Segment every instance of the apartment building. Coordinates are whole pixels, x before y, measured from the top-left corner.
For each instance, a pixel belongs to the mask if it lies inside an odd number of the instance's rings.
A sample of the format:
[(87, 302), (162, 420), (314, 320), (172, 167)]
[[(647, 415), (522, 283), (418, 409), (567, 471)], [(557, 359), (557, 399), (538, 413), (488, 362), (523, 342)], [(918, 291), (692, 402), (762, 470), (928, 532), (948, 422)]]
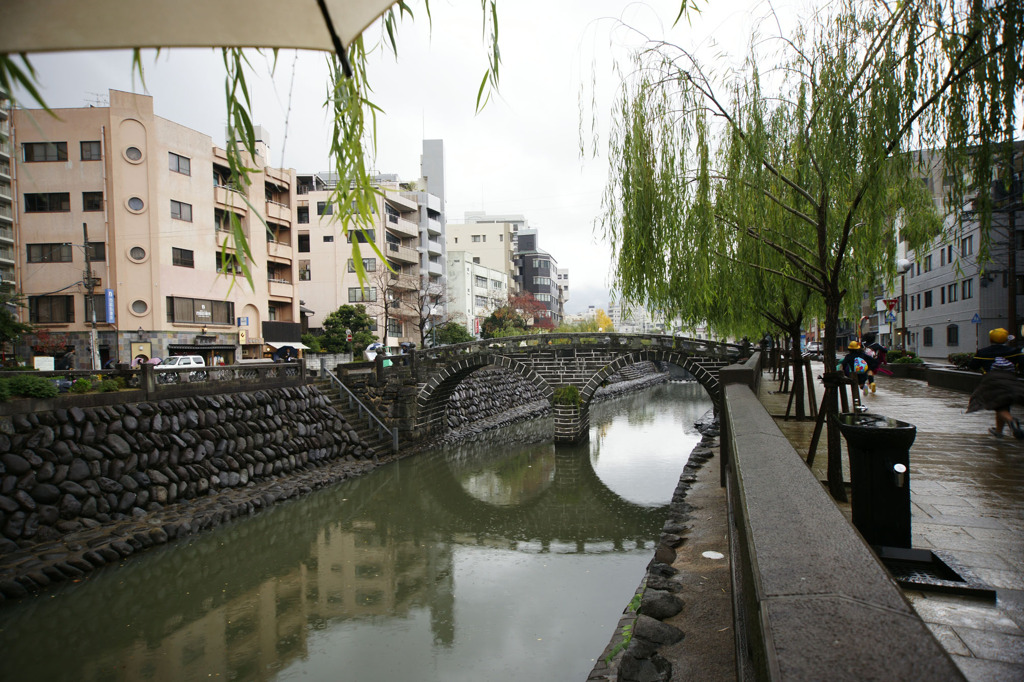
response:
[(519, 293), (515, 278), (517, 273), (515, 257), (519, 229), (525, 228), (526, 222), (522, 216), (514, 215), (490, 216), (480, 212), (467, 212), (463, 223), (448, 223), (446, 227), (446, 245), (448, 251), (470, 251), (472, 261), (489, 269), (504, 272), (512, 289), (511, 293)]
[[(294, 246), (295, 171), (268, 167), (269, 135), (257, 125), (257, 158), (242, 158), (252, 170), (248, 189), (229, 186), (228, 154), (207, 135), (154, 115), (152, 97), (110, 90), (108, 106), (56, 110), (54, 117), (40, 110), (13, 110), (12, 134), (17, 161), (14, 185), (17, 288), (29, 304), (23, 317), (40, 331), (25, 338), (18, 357), (55, 356), (75, 349), (76, 367), (182, 354), (202, 354), (211, 363), (263, 358), (282, 345), (300, 346), (300, 304), (296, 287), (298, 267)], [(237, 215), (251, 251), (252, 286), (240, 274), (238, 244), (231, 238), (230, 215)]]
[[(1021, 319), (1024, 308), (1024, 275), (1019, 274), (1024, 263), (1024, 232), (1013, 226), (1023, 212), (1020, 181), (1024, 156), (1024, 144), (1018, 144), (1015, 163), (1016, 189), (1009, 192), (998, 182), (991, 187), (995, 203), (990, 232), (983, 235), (980, 223), (971, 211), (972, 205), (949, 212), (944, 232), (925, 248), (905, 253), (910, 266), (889, 290), (882, 290), (875, 300), (875, 324), (883, 342), (894, 348), (905, 346), (925, 358), (944, 359), (951, 353), (971, 352), (988, 344), (988, 330), (1002, 326), (1018, 337), (1022, 336)], [(945, 193), (952, 178), (946, 175), (937, 155), (923, 154), (922, 182), (932, 193), (939, 211), (946, 214)], [(1010, 319), (1009, 300), (1011, 279), (1016, 289), (1016, 319)], [(982, 242), (987, 237), (990, 245), (987, 259), (980, 259)], [(887, 300), (897, 302), (890, 310)], [(958, 232), (955, 226), (962, 221), (962, 229)]]
[(472, 334), (480, 336), (483, 321), (494, 311), (508, 302), (508, 278), (505, 272), (493, 269), (476, 262), (473, 252), (448, 250), (447, 255), (448, 293), (448, 310), (450, 319), (463, 325)]
[[(380, 193), (368, 227), (343, 234), (343, 218), (335, 214), (331, 198), (337, 186), (337, 175), (327, 172), (299, 175), (297, 204), (299, 279), (300, 290), (305, 307), (310, 309), (309, 326), (312, 331), (321, 328), (326, 317), (343, 305), (363, 304), (368, 314), (375, 319), (375, 332), (383, 344), (394, 350), (403, 342), (418, 342), (419, 292), (429, 286), (431, 291), (444, 285), (444, 267), (435, 260), (443, 255), (443, 226), (440, 198), (418, 189), (415, 183), (401, 181), (397, 175), (378, 175), (375, 181)], [(355, 267), (353, 246), (357, 246), (367, 281), (360, 285)], [(443, 315), (443, 308), (433, 313), (440, 319)]]
[(546, 315), (555, 326), (559, 325), (564, 314), (564, 303), (561, 297), (561, 290), (557, 277), (559, 272), (565, 273), (565, 270), (559, 270), (556, 261), (552, 255), (539, 248), (539, 239), (536, 228), (525, 228), (518, 231), (518, 249), (516, 253), (516, 262), (517, 272), (516, 279), (519, 290), (531, 293), (535, 299), (547, 309)]
[(0, 90), (0, 288), (6, 291), (14, 288), (16, 264), (14, 232), (13, 223), (14, 218), (13, 207), (13, 179), (10, 110), (10, 100), (4, 92)]

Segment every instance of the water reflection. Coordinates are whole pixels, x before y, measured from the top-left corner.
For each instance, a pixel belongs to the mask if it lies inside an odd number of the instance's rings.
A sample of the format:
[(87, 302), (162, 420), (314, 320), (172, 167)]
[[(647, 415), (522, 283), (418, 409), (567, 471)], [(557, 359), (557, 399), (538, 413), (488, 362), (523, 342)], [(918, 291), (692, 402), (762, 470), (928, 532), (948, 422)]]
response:
[(676, 452), (670, 477), (648, 458), (649, 446), (619, 432), (636, 427), (616, 416), (623, 410), (641, 409), (645, 425), (684, 418), (672, 407), (660, 418), (649, 404), (691, 400), (697, 417), (710, 405), (705, 396), (667, 391), (593, 406), (591, 446), (557, 449), (542, 440), (550, 436), (550, 422), (521, 425), (482, 440), (411, 458), (360, 479), (291, 502), (184, 543), (150, 552), (117, 569), (97, 572), (88, 581), (0, 610), (0, 647), (5, 657), (0, 679), (93, 680), (272, 679), (518, 679), (528, 674), (542, 679), (581, 679), (605, 645), (650, 556), (671, 490), (652, 505), (615, 479), (624, 470), (651, 470), (674, 483), (693, 444), (678, 426), (670, 439)]

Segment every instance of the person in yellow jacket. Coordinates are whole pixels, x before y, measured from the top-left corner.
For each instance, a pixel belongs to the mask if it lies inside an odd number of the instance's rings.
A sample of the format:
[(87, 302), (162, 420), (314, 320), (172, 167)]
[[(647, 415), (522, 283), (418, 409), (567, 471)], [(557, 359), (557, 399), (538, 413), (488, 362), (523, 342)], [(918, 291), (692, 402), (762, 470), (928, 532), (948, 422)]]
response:
[(996, 328), (989, 332), (990, 345), (978, 351), (969, 363), (969, 368), (981, 370), (985, 375), (969, 399), (967, 413), (989, 408), (995, 412), (995, 426), (988, 430), (996, 438), (1002, 438), (1004, 426), (1009, 426), (1014, 436), (1019, 440), (1024, 439), (1024, 430), (1017, 419), (1012, 416), (1010, 409), (1014, 403), (1024, 404), (1024, 382), (1017, 378), (1017, 372), (1024, 361), (1024, 353), (1018, 348), (1007, 344), (1015, 338), (1002, 328)]

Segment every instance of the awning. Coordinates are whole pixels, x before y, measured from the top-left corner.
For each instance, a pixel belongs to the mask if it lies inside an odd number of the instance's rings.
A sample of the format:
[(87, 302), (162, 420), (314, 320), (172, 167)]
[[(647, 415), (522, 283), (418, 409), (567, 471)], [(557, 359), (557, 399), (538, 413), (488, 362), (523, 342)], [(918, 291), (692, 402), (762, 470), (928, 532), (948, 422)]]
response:
[(268, 341), (267, 344), (276, 350), (285, 347), (290, 347), (297, 350), (302, 349), (302, 350), (309, 349), (309, 347), (300, 342), (272, 342)]
[(238, 348), (234, 345), (214, 344), (168, 344), (168, 353), (183, 352), (189, 352), (193, 353), (207, 351), (234, 351)]

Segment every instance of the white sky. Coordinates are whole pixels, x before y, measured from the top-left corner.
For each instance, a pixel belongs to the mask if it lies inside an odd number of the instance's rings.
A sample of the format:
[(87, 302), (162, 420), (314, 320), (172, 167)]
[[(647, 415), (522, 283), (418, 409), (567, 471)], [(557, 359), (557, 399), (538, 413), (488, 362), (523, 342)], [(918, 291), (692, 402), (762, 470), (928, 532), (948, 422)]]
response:
[[(540, 231), (539, 245), (570, 271), (570, 299), (565, 312), (576, 313), (591, 305), (607, 308), (610, 284), (610, 248), (593, 232), (608, 171), (605, 157), (580, 156), (580, 116), (589, 123), (594, 110), (599, 117), (597, 151), (606, 150), (609, 112), (618, 80), (611, 58), (625, 59), (628, 47), (642, 43), (642, 36), (618, 25), (618, 18), (654, 37), (689, 46), (701, 45), (708, 60), (722, 49), (740, 61), (749, 39), (753, 11), (760, 15), (768, 10), (766, 0), (711, 1), (702, 14), (671, 28), (680, 0), (652, 0), (642, 3), (605, 0), (502, 0), (498, 3), (501, 68), (500, 94), (479, 116), (474, 114), (476, 93), (486, 65), (479, 1), (471, 0), (433, 0), (431, 31), (421, 3), (413, 1), (416, 20), (401, 23), (398, 62), (387, 53), (371, 62), (374, 101), (386, 111), (378, 121), (378, 153), (373, 169), (409, 180), (420, 178), (421, 139), (444, 139), (448, 222), (460, 222), (466, 210), (522, 214)], [(224, 144), (224, 74), (220, 53), (208, 50), (145, 52), (146, 89), (132, 76), (130, 52), (70, 53), (33, 56), (43, 95), (51, 107), (104, 105), (108, 88), (152, 94), (157, 115), (211, 136), (215, 144)], [(325, 59), (320, 53), (281, 51), (275, 75), (270, 77), (269, 58), (253, 55), (253, 121), (269, 130), (273, 164), (306, 172), (327, 170), (330, 126), (324, 104), (327, 82)], [(381, 31), (372, 26), (364, 36), (372, 41)], [(591, 94), (597, 92), (597, 107), (591, 107)]]

